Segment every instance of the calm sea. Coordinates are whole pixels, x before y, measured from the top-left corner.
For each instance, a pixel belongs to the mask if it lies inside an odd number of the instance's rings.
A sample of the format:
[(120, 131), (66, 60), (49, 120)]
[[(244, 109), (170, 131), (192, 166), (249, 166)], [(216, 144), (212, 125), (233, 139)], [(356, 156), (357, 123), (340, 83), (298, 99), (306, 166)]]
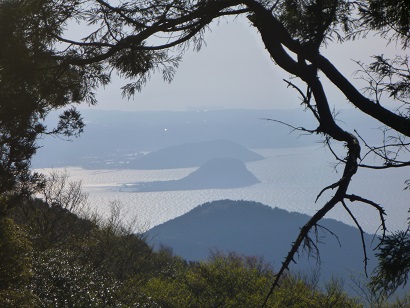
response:
[[(264, 160), (247, 164), (247, 168), (262, 182), (246, 188), (232, 189), (215, 189), (190, 191), (144, 192), (120, 192), (119, 188), (122, 184), (139, 182), (180, 179), (192, 172), (194, 168), (165, 170), (88, 170), (71, 167), (64, 168), (73, 180), (82, 180), (84, 191), (88, 193), (90, 206), (101, 214), (106, 215), (110, 212), (110, 201), (117, 201), (121, 203), (123, 216), (127, 219), (137, 219), (137, 225), (140, 230), (145, 230), (181, 215), (199, 205), (209, 201), (224, 199), (257, 201), (270, 206), (312, 215), (325, 203), (334, 192), (327, 190), (315, 204), (316, 195), (326, 186), (338, 180), (342, 171), (341, 167), (335, 168), (331, 153), (319, 145), (311, 147), (261, 150), (253, 150), (264, 156)], [(406, 228), (408, 212), (410, 205), (410, 191), (404, 191), (404, 181), (410, 178), (406, 168), (392, 170), (378, 170), (362, 169), (355, 175), (351, 184), (350, 192), (372, 200), (384, 207), (387, 214), (387, 226), (390, 231)], [(370, 233), (375, 233), (380, 224), (379, 216), (375, 209), (368, 205), (355, 202), (348, 205), (356, 215), (364, 230)], [(340, 205), (329, 214), (328, 218), (333, 218), (354, 226), (352, 219)], [(37, 169), (48, 173), (51, 169)]]

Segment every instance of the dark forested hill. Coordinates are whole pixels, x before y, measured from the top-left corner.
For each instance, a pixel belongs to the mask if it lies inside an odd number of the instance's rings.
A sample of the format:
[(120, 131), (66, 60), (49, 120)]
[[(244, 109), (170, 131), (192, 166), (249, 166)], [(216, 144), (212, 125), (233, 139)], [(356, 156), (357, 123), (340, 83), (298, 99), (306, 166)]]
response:
[[(188, 260), (197, 260), (206, 259), (209, 254), (210, 250), (235, 251), (242, 254), (263, 256), (265, 260), (273, 264), (274, 268), (278, 268), (289, 250), (291, 243), (295, 240), (300, 228), (308, 221), (310, 216), (298, 213), (291, 213), (284, 210), (267, 206), (257, 202), (243, 201), (222, 200), (204, 204), (177, 218), (155, 227), (148, 231), (148, 235), (154, 246), (165, 245), (171, 247), (177, 255), (181, 256)], [(349, 274), (364, 273), (364, 258), (359, 231), (355, 228), (332, 219), (325, 219), (320, 223), (324, 228), (318, 228), (318, 234), (321, 263), (320, 268), (320, 277), (322, 281), (327, 281), (333, 276), (343, 277), (345, 281), (349, 283)], [(299, 264), (292, 264), (292, 269), (309, 272), (317, 267), (316, 259), (310, 258), (304, 253), (295, 261)], [(371, 247), (372, 236), (365, 234), (365, 239), (370, 257), (369, 270), (375, 265)], [(337, 237), (333, 236), (328, 230), (332, 231)]]

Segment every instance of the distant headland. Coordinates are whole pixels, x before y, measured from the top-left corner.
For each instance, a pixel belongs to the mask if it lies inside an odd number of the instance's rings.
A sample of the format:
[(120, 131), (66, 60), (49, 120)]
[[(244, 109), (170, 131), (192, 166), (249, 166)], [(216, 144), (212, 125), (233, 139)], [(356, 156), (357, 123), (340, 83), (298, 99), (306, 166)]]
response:
[(183, 168), (198, 167), (215, 158), (227, 157), (234, 158), (243, 162), (250, 162), (263, 159), (263, 156), (260, 155), (235, 142), (227, 140), (213, 140), (210, 141), (187, 143), (177, 145), (168, 147), (152, 152), (129, 163), (129, 168), (138, 169), (168, 169)]
[(214, 189), (228, 189), (245, 187), (259, 183), (259, 180), (249, 171), (241, 160), (234, 158), (214, 158), (205, 163), (199, 168), (187, 176), (179, 180), (163, 181), (147, 182), (125, 185), (119, 189), (122, 191), (145, 192), (162, 191), (185, 190)]

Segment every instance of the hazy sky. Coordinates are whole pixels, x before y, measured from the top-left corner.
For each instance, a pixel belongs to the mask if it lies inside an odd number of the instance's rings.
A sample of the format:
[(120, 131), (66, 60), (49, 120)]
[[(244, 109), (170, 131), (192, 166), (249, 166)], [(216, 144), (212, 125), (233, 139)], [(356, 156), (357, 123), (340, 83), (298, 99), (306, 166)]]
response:
[[(198, 52), (189, 51), (185, 55), (172, 83), (163, 82), (160, 74), (153, 77), (141, 93), (135, 95), (133, 99), (122, 98), (120, 88), (127, 81), (117, 79), (109, 86), (98, 91), (98, 109), (137, 110), (174, 110), (224, 108), (250, 108), (261, 109), (284, 108), (297, 108), (300, 102), (296, 90), (288, 89), (282, 79), (290, 76), (272, 62), (260, 39), (259, 35), (243, 16), (234, 20), (222, 21), (219, 25), (215, 24), (211, 27), (212, 31), (206, 34), (206, 45)], [(364, 61), (369, 62), (371, 53), (382, 54), (389, 54), (395, 47), (391, 45), (386, 47), (385, 42), (378, 39), (371, 38), (343, 44), (332, 43), (323, 53), (334, 62), (339, 69), (348, 77), (352, 77), (358, 67), (351, 59)], [(325, 83), (327, 92), (332, 104), (346, 109), (350, 106), (339, 92)]]

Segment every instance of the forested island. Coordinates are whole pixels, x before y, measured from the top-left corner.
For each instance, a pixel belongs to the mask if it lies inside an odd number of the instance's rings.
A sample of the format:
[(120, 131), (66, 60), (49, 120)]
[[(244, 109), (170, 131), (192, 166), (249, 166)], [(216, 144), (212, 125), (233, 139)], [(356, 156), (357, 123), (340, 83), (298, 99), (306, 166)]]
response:
[(259, 180), (248, 170), (243, 162), (237, 159), (225, 157), (226, 158), (216, 158), (206, 162), (206, 163), (190, 174), (183, 178), (178, 180), (147, 182), (123, 185), (119, 191), (136, 192), (174, 191), (181, 190), (221, 189), (228, 189), (245, 187), (259, 183)]

